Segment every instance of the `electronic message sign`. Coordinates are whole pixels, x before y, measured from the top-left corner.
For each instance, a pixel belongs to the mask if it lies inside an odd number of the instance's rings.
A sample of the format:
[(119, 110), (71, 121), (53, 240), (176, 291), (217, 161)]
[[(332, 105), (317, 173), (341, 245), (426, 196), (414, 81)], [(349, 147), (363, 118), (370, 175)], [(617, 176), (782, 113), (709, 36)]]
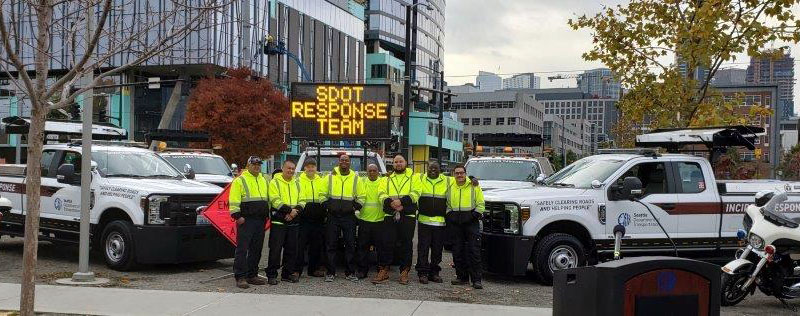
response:
[(382, 84), (378, 85), (326, 83), (292, 83), (291, 92), (291, 132), (292, 138), (299, 139), (322, 140), (366, 140), (389, 139), (391, 135), (391, 114), (390, 109), (391, 93), (390, 86)]

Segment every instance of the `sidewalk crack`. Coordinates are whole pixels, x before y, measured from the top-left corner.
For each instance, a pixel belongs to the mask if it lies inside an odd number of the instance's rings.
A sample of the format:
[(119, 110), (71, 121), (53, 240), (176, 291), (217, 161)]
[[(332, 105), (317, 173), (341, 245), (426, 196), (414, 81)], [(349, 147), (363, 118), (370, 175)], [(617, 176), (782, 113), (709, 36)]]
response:
[(411, 312), (410, 316), (416, 315), (415, 314), (420, 307), (425, 301), (420, 301), (416, 308)]
[[(186, 313), (182, 315), (185, 316), (193, 314), (199, 311), (219, 302), (236, 294), (238, 293), (228, 293), (228, 295), (223, 296), (198, 307), (187, 313)], [(250, 291), (247, 291), (247, 293), (252, 294), (253, 293), (255, 289), (251, 289)]]

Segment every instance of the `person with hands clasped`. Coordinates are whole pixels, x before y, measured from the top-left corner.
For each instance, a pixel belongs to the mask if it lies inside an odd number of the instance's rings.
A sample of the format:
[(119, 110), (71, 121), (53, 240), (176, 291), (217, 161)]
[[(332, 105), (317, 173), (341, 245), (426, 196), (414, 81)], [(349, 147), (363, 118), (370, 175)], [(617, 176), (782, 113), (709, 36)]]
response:
[(381, 247), (379, 247), (379, 270), (372, 282), (376, 284), (384, 283), (389, 280), (389, 267), (393, 260), (393, 253), (396, 241), (400, 243), (400, 254), (399, 263), (400, 271), (399, 284), (408, 284), (409, 273), (413, 254), (413, 239), (416, 226), (417, 212), (417, 202), (419, 195), (415, 190), (413, 171), (407, 168), (406, 159), (401, 155), (396, 155), (393, 161), (393, 172), (388, 176), (381, 179), (379, 198), (382, 202), (385, 215), (383, 223)]
[(269, 210), (269, 199), (268, 180), (262, 175), (261, 170), (262, 161), (259, 157), (251, 156), (248, 160), (246, 168), (232, 183), (229, 194), (229, 210), (236, 223), (237, 231), (237, 242), (234, 261), (234, 274), (237, 287), (245, 289), (249, 288), (249, 284), (256, 285), (264, 285), (265, 281), (258, 274), (258, 265), (261, 257), (265, 233), (264, 229)]
[(326, 229), (327, 269), (326, 282), (332, 282), (335, 278), (336, 273), (335, 260), (340, 232), (343, 237), (345, 246), (345, 275), (346, 279), (353, 282), (358, 281), (356, 274), (355, 250), (356, 246), (356, 211), (361, 210), (363, 206), (366, 193), (363, 181), (359, 181), (358, 173), (350, 169), (350, 157), (346, 155), (340, 155), (338, 166), (327, 176), (326, 199), (325, 204), (328, 211), (328, 221)]
[(298, 179), (294, 177), (295, 163), (287, 159), (283, 164), (281, 174), (275, 176), (270, 183), (269, 190), (272, 209), (270, 216), (271, 226), (268, 244), (269, 248), (268, 265), (266, 269), (269, 285), (278, 285), (277, 270), (281, 266), (281, 279), (296, 284), (299, 280), (299, 274), (295, 265), (297, 257), (299, 238), (299, 217), (302, 213), (305, 202), (301, 194), (300, 183)]
[(473, 288), (482, 290), (481, 275), (482, 270), (481, 259), (481, 239), (479, 222), (485, 209), (485, 204), (482, 190), (468, 181), (465, 166), (458, 165), (452, 169), (455, 180), (450, 186), (447, 196), (447, 212), (445, 216), (447, 229), (451, 230), (449, 235), (454, 239), (452, 253), (456, 271), (457, 279), (452, 281), (452, 285), (468, 285), (471, 279)]

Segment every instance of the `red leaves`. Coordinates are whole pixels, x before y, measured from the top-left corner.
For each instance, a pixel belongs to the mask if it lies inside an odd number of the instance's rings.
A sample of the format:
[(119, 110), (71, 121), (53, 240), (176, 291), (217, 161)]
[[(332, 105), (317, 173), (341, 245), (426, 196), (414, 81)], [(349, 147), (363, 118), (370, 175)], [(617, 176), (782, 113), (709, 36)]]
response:
[(251, 78), (249, 68), (228, 69), (226, 78), (217, 78), (211, 77), (200, 80), (189, 99), (183, 128), (187, 130), (196, 130), (208, 132), (214, 145), (223, 145), (217, 152), (231, 162), (242, 164), (252, 155), (257, 155), (263, 158), (279, 153), (285, 149), (283, 142), (283, 122), (289, 119), (289, 100), (267, 80)]

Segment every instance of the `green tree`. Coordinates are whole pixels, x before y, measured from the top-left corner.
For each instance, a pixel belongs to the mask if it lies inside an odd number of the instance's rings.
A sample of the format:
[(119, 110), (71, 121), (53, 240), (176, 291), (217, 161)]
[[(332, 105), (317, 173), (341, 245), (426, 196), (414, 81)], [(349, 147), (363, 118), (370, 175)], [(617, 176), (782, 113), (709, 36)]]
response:
[(795, 181), (800, 180), (800, 145), (795, 145), (788, 151), (784, 153), (782, 157), (779, 165), (778, 170), (782, 175), (782, 179), (791, 180)]
[[(633, 146), (633, 136), (644, 128), (701, 126), (744, 123), (740, 114), (733, 111), (735, 100), (726, 101), (709, 83), (722, 63), (734, 61), (736, 53), (746, 53), (751, 56), (761, 56), (783, 54), (783, 49), (763, 51), (764, 47), (772, 45), (779, 41), (794, 43), (800, 42), (800, 19), (790, 8), (800, 0), (632, 0), (629, 4), (607, 8), (593, 16), (584, 15), (567, 22), (574, 29), (588, 29), (592, 31), (594, 47), (583, 55), (584, 60), (600, 61), (607, 65), (628, 91), (618, 105), (621, 115), (615, 132), (619, 146)], [(678, 56), (686, 68), (683, 74), (677, 63), (667, 63), (671, 56)], [(752, 107), (750, 115), (769, 114), (767, 107)], [(709, 69), (705, 76), (696, 75), (696, 69)]]

